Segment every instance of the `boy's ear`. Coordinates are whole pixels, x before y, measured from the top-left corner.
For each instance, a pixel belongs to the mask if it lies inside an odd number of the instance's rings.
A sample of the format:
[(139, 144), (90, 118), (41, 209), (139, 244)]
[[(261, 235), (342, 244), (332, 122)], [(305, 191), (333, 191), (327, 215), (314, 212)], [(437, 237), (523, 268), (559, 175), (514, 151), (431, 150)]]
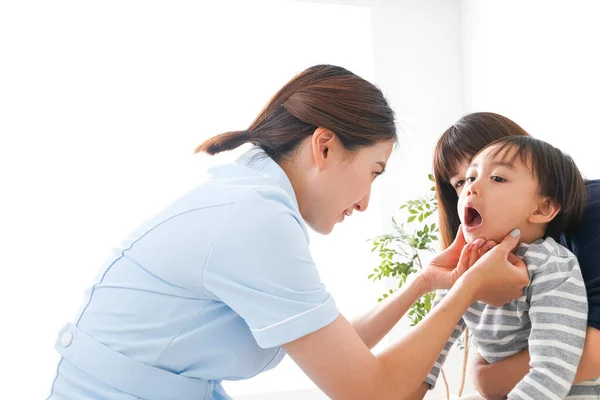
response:
[(541, 224), (548, 223), (553, 220), (560, 211), (561, 207), (556, 202), (549, 198), (543, 198), (540, 202), (535, 210), (531, 214), (528, 219), (528, 222), (533, 223)]

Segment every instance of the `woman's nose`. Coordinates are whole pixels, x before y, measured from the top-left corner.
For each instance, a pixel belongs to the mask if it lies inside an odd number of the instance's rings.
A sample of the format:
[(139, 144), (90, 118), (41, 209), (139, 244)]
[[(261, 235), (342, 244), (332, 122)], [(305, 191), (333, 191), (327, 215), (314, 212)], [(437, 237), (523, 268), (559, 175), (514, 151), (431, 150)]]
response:
[(354, 209), (357, 211), (361, 212), (366, 210), (368, 206), (370, 197), (370, 188), (369, 190), (365, 196), (358, 202), (354, 204)]

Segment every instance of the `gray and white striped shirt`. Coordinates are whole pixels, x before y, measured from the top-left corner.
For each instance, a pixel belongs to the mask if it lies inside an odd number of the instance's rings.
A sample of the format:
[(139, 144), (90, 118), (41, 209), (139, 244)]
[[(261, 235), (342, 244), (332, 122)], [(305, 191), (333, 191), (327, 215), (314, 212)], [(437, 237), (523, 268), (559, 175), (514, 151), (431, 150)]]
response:
[[(511, 356), (526, 348), (530, 350), (530, 371), (509, 394), (508, 398), (517, 400), (564, 399), (600, 399), (600, 379), (572, 386), (585, 341), (588, 306), (585, 286), (577, 260), (573, 254), (550, 238), (538, 240), (528, 245), (523, 243), (516, 252), (527, 264), (530, 280), (522, 297), (498, 308), (479, 302), (474, 303), (461, 318), (425, 382), (433, 387), (450, 348), (467, 326), (473, 335), (473, 342), (481, 355), (487, 362), (494, 363)], [(434, 302), (434, 306), (444, 297), (446, 291), (439, 291)]]

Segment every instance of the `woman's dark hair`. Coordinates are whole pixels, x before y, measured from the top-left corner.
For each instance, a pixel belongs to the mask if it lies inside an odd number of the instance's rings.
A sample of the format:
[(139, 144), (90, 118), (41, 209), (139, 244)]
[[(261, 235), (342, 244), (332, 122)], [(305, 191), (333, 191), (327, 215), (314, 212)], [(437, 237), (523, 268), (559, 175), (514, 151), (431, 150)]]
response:
[(433, 168), (436, 185), (436, 195), (438, 202), (439, 223), (441, 247), (445, 249), (451, 244), (456, 236), (460, 222), (457, 207), (458, 197), (454, 187), (450, 184), (450, 180), (457, 172), (458, 165), (463, 162), (469, 162), (473, 156), (495, 140), (510, 136), (529, 136), (527, 132), (516, 123), (501, 115), (488, 112), (478, 112), (465, 115), (445, 131), (438, 141), (435, 150), (433, 160)]
[(261, 148), (275, 161), (282, 160), (319, 127), (326, 128), (335, 134), (346, 149), (352, 151), (384, 141), (396, 141), (397, 138), (393, 112), (381, 91), (374, 85), (342, 67), (330, 65), (317, 65), (307, 69), (292, 79), (273, 96), (253, 122), (246, 130), (226, 132), (209, 139), (196, 148), (196, 153), (204, 152), (212, 155), (234, 149), (246, 143), (251, 143)]

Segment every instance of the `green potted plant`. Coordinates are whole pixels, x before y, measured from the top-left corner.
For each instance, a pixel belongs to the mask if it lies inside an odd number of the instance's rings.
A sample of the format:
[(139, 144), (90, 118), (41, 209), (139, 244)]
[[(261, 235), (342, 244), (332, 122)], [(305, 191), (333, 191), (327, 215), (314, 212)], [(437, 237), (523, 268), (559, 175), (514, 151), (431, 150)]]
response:
[[(380, 263), (368, 277), (369, 280), (380, 281), (385, 278), (393, 280), (397, 282), (394, 288), (382, 294), (378, 301), (382, 301), (404, 285), (411, 276), (424, 268), (421, 255), (426, 252), (435, 252), (434, 245), (438, 240), (437, 234), (439, 229), (435, 222), (429, 223), (437, 214), (438, 204), (435, 195), (435, 186), (432, 186), (426, 195), (421, 198), (410, 200), (400, 206), (400, 214), (398, 218), (392, 217), (392, 232), (381, 235), (372, 239), (372, 252), (377, 252), (380, 257)], [(418, 324), (427, 314), (430, 310), (436, 293), (432, 292), (423, 296), (412, 305), (408, 315), (412, 327)], [(462, 376), (457, 396), (462, 396), (465, 380), (465, 372), (469, 348), (469, 333), (467, 328), (463, 337), (459, 338), (458, 345), (464, 351)], [(446, 390), (446, 398), (450, 400), (450, 389), (443, 368), (441, 372)], [(429, 174), (428, 179), (434, 183), (433, 175)], [(398, 219), (402, 221), (398, 224)]]

